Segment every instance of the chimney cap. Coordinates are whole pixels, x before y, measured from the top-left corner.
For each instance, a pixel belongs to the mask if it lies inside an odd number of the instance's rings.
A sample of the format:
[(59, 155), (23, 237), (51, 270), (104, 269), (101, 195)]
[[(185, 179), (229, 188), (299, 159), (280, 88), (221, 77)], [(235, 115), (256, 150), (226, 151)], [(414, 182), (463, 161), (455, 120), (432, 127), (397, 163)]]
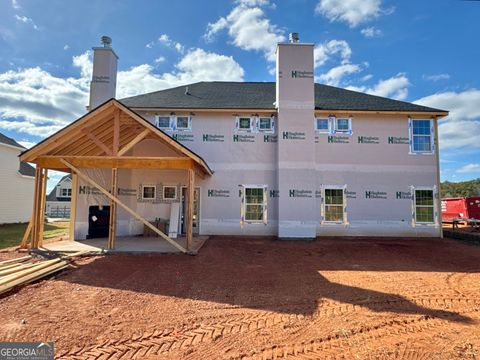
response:
[(110, 48), (112, 43), (112, 39), (108, 36), (102, 36), (101, 39), (101, 44), (106, 48)]
[(298, 43), (299, 41), (299, 33), (295, 32), (293, 32), (289, 34), (289, 41), (292, 43)]

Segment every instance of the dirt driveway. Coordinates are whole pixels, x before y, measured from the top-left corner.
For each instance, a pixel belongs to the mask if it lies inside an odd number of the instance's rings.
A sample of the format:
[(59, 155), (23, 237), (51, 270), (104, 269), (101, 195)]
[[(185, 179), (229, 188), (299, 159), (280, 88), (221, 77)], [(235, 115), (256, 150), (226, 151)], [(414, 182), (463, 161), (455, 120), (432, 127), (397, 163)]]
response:
[(0, 299), (0, 341), (56, 341), (56, 355), (61, 358), (215, 359), (333, 358), (352, 359), (443, 359), (480, 357), (480, 248), (448, 240), (388, 239), (332, 239), (309, 242), (284, 242), (268, 239), (216, 237), (209, 239), (198, 256), (170, 255), (148, 256), (109, 256), (78, 260), (78, 269), (70, 270), (54, 278), (31, 285)]

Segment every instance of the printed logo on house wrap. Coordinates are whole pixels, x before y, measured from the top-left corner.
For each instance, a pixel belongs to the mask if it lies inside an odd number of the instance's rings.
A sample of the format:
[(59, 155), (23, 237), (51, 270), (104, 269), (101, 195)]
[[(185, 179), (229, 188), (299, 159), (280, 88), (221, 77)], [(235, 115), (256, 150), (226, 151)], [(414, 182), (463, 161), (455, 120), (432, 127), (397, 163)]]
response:
[(313, 191), (309, 190), (290, 189), (289, 192), (289, 197), (302, 198), (312, 198), (313, 196)]
[(365, 191), (365, 198), (368, 199), (387, 199), (387, 192), (377, 191)]
[(233, 142), (255, 142), (255, 136), (253, 135), (233, 135)]
[(278, 198), (279, 196), (279, 190), (270, 190), (269, 195), (270, 198)]
[(194, 135), (192, 134), (173, 134), (172, 137), (174, 139), (177, 141), (182, 142), (193, 142), (194, 140)]
[(350, 199), (356, 199), (357, 197), (357, 196), (356, 192), (352, 191), (346, 191), (346, 197)]
[(369, 136), (358, 136), (357, 142), (360, 144), (379, 144), (380, 142), (380, 141), (379, 137)]
[(327, 138), (327, 142), (330, 143), (350, 143), (350, 137), (346, 136), (328, 136)]
[(101, 191), (94, 187), (86, 186), (79, 186), (79, 189), (78, 194), (81, 195), (103, 195), (103, 193)]
[(292, 70), (291, 73), (291, 77), (294, 78), (313, 78), (313, 73), (312, 71), (298, 70)]
[(230, 197), (230, 192), (229, 190), (215, 189), (208, 189), (207, 194), (208, 197)]
[(225, 137), (224, 135), (214, 134), (203, 134), (202, 139), (203, 142), (224, 142)]
[(412, 196), (410, 192), (397, 191), (396, 194), (396, 199), (412, 199)]
[(282, 134), (282, 139), (289, 140), (304, 140), (306, 139), (306, 135), (305, 132), (296, 132), (284, 131)]
[(274, 143), (278, 142), (278, 136), (276, 135), (264, 135), (263, 140), (266, 143)]
[(125, 196), (135, 196), (137, 195), (137, 191), (136, 189), (118, 188), (118, 195)]
[(54, 360), (54, 342), (0, 342), (0, 359), (5, 360)]
[(409, 144), (409, 139), (406, 137), (401, 137), (389, 136), (387, 139), (387, 143), (390, 144)]

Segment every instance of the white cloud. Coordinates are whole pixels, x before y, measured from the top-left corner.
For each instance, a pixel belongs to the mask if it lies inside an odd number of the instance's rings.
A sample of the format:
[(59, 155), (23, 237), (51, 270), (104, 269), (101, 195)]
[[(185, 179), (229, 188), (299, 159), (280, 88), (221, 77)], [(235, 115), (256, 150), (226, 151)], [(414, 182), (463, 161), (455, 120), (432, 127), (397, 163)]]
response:
[(271, 4), (266, 0), (238, 0), (236, 5), (226, 17), (219, 18), (216, 22), (208, 24), (206, 33), (204, 35), (205, 41), (212, 41), (216, 34), (224, 29), (228, 29), (228, 33), (231, 40), (234, 45), (244, 50), (262, 52), (268, 61), (275, 61), (275, 51), (277, 43), (285, 41), (284, 31), (272, 23), (266, 16), (263, 8)]
[(440, 120), (439, 129), (439, 137), (441, 149), (450, 149), (466, 147), (480, 148), (479, 133), (480, 135), (480, 109), (478, 105), (480, 102), (480, 90), (476, 89), (470, 89), (462, 92), (446, 92), (434, 94), (415, 101), (418, 104), (450, 111), (449, 116)]
[(19, 4), (17, 0), (11, 0), (12, 7), (17, 10), (18, 10), (22, 7)]
[(15, 17), (17, 21), (27, 24), (31, 25), (35, 30), (39, 30), (39, 27), (34, 23), (33, 19), (29, 18), (25, 16), (20, 16), (17, 14), (16, 13)]
[(161, 34), (157, 40), (156, 41), (152, 41), (146, 44), (147, 49), (148, 48), (153, 48), (157, 43), (167, 47), (175, 49), (178, 52), (182, 54), (186, 51), (184, 45), (179, 42), (173, 40), (166, 34)]
[(457, 172), (462, 173), (480, 173), (480, 163), (470, 163), (472, 164), (468, 164), (458, 169)]
[(394, 12), (393, 8), (385, 10), (381, 8), (382, 2), (381, 0), (319, 0), (316, 6), (315, 11), (316, 13), (324, 16), (331, 21), (340, 21), (348, 23), (350, 27), (355, 27), (361, 23), (367, 22), (378, 17), (383, 14), (388, 14)]
[(327, 73), (322, 74), (317, 78), (323, 83), (333, 86), (339, 86), (344, 78), (345, 76), (353, 74), (362, 71), (362, 67), (357, 64), (343, 64), (330, 69)]
[(67, 50), (71, 47), (67, 44), (65, 46), (64, 44), (63, 50)]
[(368, 27), (361, 30), (361, 34), (368, 38), (380, 37), (383, 34), (381, 30), (377, 28), (373, 27)]
[(424, 80), (426, 80), (436, 82), (442, 80), (446, 80), (450, 79), (450, 75), (446, 73), (440, 73), (442, 74), (426, 75), (425, 74), (422, 76)]
[(352, 54), (352, 51), (348, 43), (344, 40), (331, 40), (322, 44), (315, 46), (314, 51), (314, 60), (315, 68), (324, 65), (331, 57), (335, 55), (339, 55), (342, 64), (348, 63)]
[[(80, 70), (80, 76), (76, 78), (65, 78), (57, 77), (38, 67), (8, 71), (0, 74), (0, 129), (10, 130), (34, 136), (44, 137), (50, 135), (85, 113), (85, 106), (88, 102), (89, 84), (91, 79), (92, 61), (92, 51), (88, 51), (72, 58), (72, 64)], [(147, 64), (139, 65), (123, 71), (119, 71), (117, 83), (117, 98), (130, 96), (198, 81), (224, 80), (237, 81), (243, 80), (244, 70), (232, 57), (218, 54), (200, 49), (191, 49), (176, 65), (173, 72), (158, 74), (154, 72), (154, 66)]]
[(37, 144), (38, 143), (27, 140), (23, 140), (19, 141), (16, 141), (26, 148), (30, 148)]
[(408, 87), (410, 83), (405, 73), (400, 73), (390, 78), (379, 80), (377, 83), (370, 87), (366, 86), (348, 86), (347, 89), (366, 93), (379, 96), (393, 98), (399, 100), (404, 100), (408, 95)]
[(166, 61), (166, 58), (164, 56), (160, 56), (156, 58), (155, 61), (156, 64), (162, 63)]

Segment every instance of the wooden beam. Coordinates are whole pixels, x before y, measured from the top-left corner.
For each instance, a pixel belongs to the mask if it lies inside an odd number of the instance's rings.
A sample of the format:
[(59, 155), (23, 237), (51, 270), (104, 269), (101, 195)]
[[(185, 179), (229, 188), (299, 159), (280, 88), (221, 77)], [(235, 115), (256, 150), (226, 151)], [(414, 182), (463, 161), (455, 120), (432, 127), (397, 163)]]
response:
[(118, 156), (122, 156), (132, 148), (138, 143), (144, 139), (150, 132), (150, 130), (148, 129), (146, 129), (139, 134), (132, 140), (127, 144), (118, 152)]
[(31, 248), (37, 248), (37, 244), (39, 224), (38, 212), (40, 196), (41, 188), (42, 172), (42, 168), (37, 165), (35, 169), (34, 197), (33, 206), (32, 220), (31, 241)]
[(105, 152), (105, 154), (109, 155), (113, 155), (113, 153), (111, 149), (109, 148), (100, 140), (93, 134), (89, 131), (85, 130), (82, 132), (98, 147)]
[(187, 171), (188, 175), (187, 200), (186, 198), (187, 203), (186, 226), (187, 224), (186, 232), (186, 236), (187, 250), (191, 251), (193, 240), (193, 216), (194, 198), (194, 194), (195, 184), (194, 186), (195, 178), (195, 173), (193, 169), (190, 169)]
[(113, 155), (118, 155), (120, 140), (120, 109), (116, 108), (114, 112), (114, 116), (113, 137)]
[(73, 241), (75, 237), (75, 229), (76, 207), (77, 200), (78, 186), (78, 178), (76, 174), (72, 172), (72, 186), (71, 199), (70, 212), (69, 233), (69, 240)]
[(136, 212), (123, 203), (117, 196), (112, 194), (96, 182), (90, 178), (77, 168), (65, 160), (62, 159), (61, 161), (81, 178), (97, 188), (100, 191), (111, 200), (115, 202), (129, 213), (167, 241), (182, 252), (186, 254), (187, 250), (172, 239), (166, 235), (158, 229)]
[(124, 156), (120, 157), (102, 156), (45, 156), (37, 158), (36, 162), (38, 166), (47, 167), (51, 169), (64, 168), (65, 166), (62, 160), (65, 160), (76, 167), (85, 168), (116, 168), (139, 169), (170, 169), (179, 170), (190, 169), (193, 165), (193, 161), (189, 158), (167, 157), (138, 157)]
[[(117, 214), (116, 202), (112, 198), (110, 201), (110, 211), (109, 224), (109, 228), (108, 249), (114, 249), (115, 247), (116, 228)], [(113, 167), (111, 175), (111, 195), (117, 196), (118, 169), (114, 168)]]
[(45, 216), (46, 196), (46, 191), (48, 179), (48, 170), (49, 169), (45, 168), (43, 170), (40, 199), (40, 208), (39, 221), (38, 242), (37, 247), (43, 245), (44, 224), (45, 220)]
[(29, 236), (31, 232), (32, 227), (33, 219), (30, 219), (28, 225), (21, 242), (19, 246), (21, 249), (25, 249), (28, 248), (28, 242)]

